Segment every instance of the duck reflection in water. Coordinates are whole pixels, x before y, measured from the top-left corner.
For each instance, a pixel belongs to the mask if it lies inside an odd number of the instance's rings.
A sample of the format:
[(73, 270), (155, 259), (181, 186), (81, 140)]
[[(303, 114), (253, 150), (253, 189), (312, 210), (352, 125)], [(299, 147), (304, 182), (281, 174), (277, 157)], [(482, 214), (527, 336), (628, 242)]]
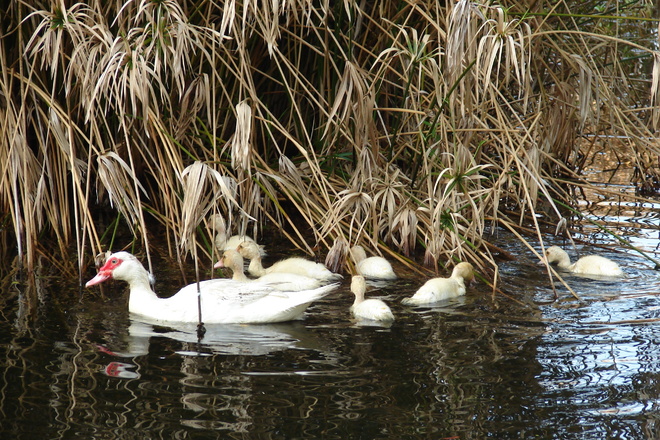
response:
[(229, 355), (245, 355), (258, 356), (289, 349), (300, 349), (323, 350), (325, 346), (321, 339), (307, 329), (302, 323), (296, 322), (277, 324), (255, 325), (226, 324), (206, 325), (207, 331), (202, 341), (198, 341), (196, 325), (192, 323), (181, 323), (165, 326), (161, 324), (154, 324), (132, 318), (125, 339), (126, 343), (125, 348), (118, 350), (112, 350), (100, 345), (99, 350), (109, 355), (126, 359), (147, 355), (151, 344), (155, 342), (153, 338), (165, 338), (180, 342), (181, 349), (175, 353), (186, 355), (222, 354)]

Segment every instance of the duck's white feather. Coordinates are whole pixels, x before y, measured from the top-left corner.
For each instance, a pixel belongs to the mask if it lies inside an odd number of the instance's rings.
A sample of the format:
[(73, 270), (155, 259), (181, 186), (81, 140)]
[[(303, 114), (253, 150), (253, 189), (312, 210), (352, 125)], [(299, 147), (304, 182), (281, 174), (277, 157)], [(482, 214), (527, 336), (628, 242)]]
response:
[[(311, 290), (292, 292), (281, 291), (262, 283), (244, 283), (226, 279), (202, 281), (199, 285), (201, 296), (202, 320), (206, 323), (266, 323), (281, 322), (298, 319), (312, 302), (323, 297), (339, 285), (335, 284)], [(197, 322), (199, 318), (198, 313), (198, 288), (196, 283), (186, 286), (170, 298), (159, 298), (151, 288), (149, 281), (149, 274), (136, 257), (126, 252), (119, 252), (111, 255), (95, 277), (86, 284), (87, 287), (103, 282), (111, 278), (124, 281), (129, 284), (129, 312), (160, 321), (185, 322)]]

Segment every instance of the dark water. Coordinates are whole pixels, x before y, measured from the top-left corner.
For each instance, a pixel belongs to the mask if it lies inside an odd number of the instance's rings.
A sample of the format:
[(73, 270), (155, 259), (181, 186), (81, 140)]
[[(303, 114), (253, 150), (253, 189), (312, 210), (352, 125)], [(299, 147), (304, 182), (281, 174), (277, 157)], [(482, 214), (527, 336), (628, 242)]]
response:
[[(422, 281), (412, 276), (373, 288), (369, 293), (390, 302), (397, 319), (391, 327), (357, 325), (347, 313), (352, 300), (347, 280), (342, 288), (311, 307), (303, 321), (276, 325), (209, 326), (205, 341), (197, 345), (194, 326), (179, 328), (153, 327), (127, 314), (124, 286), (115, 284), (101, 297), (97, 291), (86, 291), (81, 299), (56, 280), (43, 280), (39, 285), (5, 284), (0, 334), (0, 438), (33, 439), (195, 438), (334, 439), (482, 439), (486, 438), (601, 439), (660, 438), (660, 300), (660, 276), (646, 261), (631, 253), (606, 254), (622, 264), (630, 277), (620, 282), (565, 277), (582, 300), (577, 301), (558, 283), (559, 300), (554, 302), (548, 280), (528, 252), (515, 246), (508, 248), (521, 256), (517, 261), (500, 264), (500, 275), (510, 300), (478, 282), (465, 298), (424, 308), (403, 308), (398, 301), (414, 292)], [(5, 299), (27, 291), (37, 292), (33, 303)]]

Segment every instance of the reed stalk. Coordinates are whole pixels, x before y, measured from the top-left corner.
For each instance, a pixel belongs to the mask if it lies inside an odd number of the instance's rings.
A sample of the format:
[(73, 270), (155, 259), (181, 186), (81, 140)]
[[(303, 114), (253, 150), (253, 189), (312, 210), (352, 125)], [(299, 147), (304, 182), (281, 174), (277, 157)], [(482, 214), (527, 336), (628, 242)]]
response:
[[(4, 256), (15, 252), (31, 271), (38, 253), (65, 256), (75, 247), (80, 272), (93, 255), (105, 250), (121, 229), (149, 253), (150, 231), (157, 231), (170, 243), (169, 252), (212, 258), (211, 238), (194, 239), (205, 216), (219, 212), (235, 232), (259, 235), (262, 231), (285, 230), (284, 236), (305, 253), (325, 252), (333, 266), (351, 271), (345, 250), (360, 243), (376, 254), (386, 249), (439, 272), (456, 260), (469, 260), (483, 269), (497, 266), (485, 243), (488, 217), (494, 226), (514, 227), (505, 212), (517, 211), (519, 224), (532, 224), (540, 241), (546, 232), (532, 221), (542, 203), (552, 221), (559, 222), (574, 203), (576, 187), (566, 181), (589, 187), (581, 173), (596, 144), (614, 136), (623, 141), (609, 147), (640, 169), (640, 186), (657, 174), (658, 145), (653, 136), (658, 125), (660, 60), (644, 27), (652, 10), (637, 2), (592, 14), (587, 3), (512, 1), (505, 7), (493, 1), (351, 2), (255, 2), (150, 0), (80, 3), (60, 1), (13, 2), (0, 26), (0, 204), (3, 214), (0, 242)], [(188, 179), (202, 169), (206, 185), (191, 186)], [(111, 223), (113, 234), (105, 234), (107, 218), (120, 219)], [(188, 194), (193, 189), (212, 188), (208, 194)]]

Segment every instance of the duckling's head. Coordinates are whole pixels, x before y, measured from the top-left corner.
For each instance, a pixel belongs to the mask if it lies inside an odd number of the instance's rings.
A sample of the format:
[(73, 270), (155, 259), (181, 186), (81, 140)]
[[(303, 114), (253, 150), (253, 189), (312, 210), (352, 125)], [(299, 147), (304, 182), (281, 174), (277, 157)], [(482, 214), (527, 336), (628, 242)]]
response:
[(474, 278), (474, 268), (472, 264), (467, 262), (462, 262), (457, 264), (454, 268), (452, 272), (452, 277), (461, 277), (466, 285), (467, 287), (470, 283)]
[(545, 256), (547, 263), (552, 264), (557, 263), (561, 265), (562, 263), (567, 264), (570, 262), (568, 255), (564, 250), (557, 246), (552, 246), (547, 248), (545, 252)]
[(244, 258), (250, 260), (261, 257), (261, 252), (258, 245), (252, 241), (243, 241), (236, 249), (239, 254)]
[(240, 268), (242, 269), (243, 265), (243, 257), (235, 250), (231, 249), (225, 251), (220, 259), (214, 266), (214, 268), (221, 268), (225, 267), (230, 269), (235, 272)]

